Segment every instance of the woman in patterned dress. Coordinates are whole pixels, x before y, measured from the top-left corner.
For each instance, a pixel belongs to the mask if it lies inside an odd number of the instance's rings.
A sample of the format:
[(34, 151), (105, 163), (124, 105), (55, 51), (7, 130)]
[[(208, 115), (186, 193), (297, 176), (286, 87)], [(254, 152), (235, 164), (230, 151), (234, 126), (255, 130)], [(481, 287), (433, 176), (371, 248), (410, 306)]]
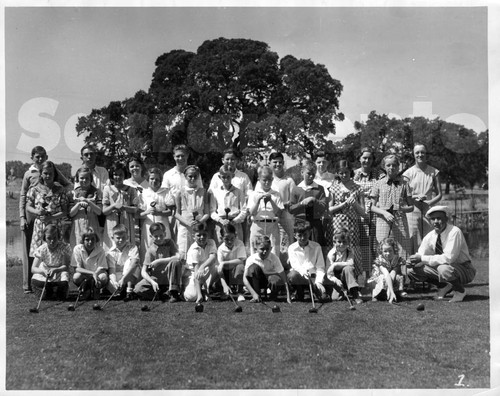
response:
[(361, 275), (363, 269), (361, 253), (359, 247), (359, 228), (358, 224), (360, 216), (365, 216), (366, 214), (361, 204), (361, 188), (352, 180), (353, 171), (347, 161), (343, 160), (338, 162), (336, 167), (337, 173), (336, 179), (330, 187), (330, 195), (329, 212), (332, 216), (332, 225), (333, 231), (342, 227), (347, 229), (350, 233), (350, 240), (353, 251), (354, 258), (355, 276)]
[(359, 160), (361, 167), (355, 170), (353, 178), (354, 182), (360, 186), (361, 192), (361, 198), (367, 217), (359, 217), (359, 238), (361, 254), (363, 266), (363, 271), (369, 275), (372, 267), (372, 260), (375, 256), (376, 246), (376, 241), (375, 234), (376, 230), (375, 223), (371, 209), (371, 201), (369, 198), (372, 187), (377, 181), (385, 176), (385, 172), (374, 166), (375, 162), (375, 154), (372, 148), (365, 147), (360, 150)]
[(112, 185), (105, 185), (103, 192), (103, 214), (106, 215), (106, 220), (103, 237), (103, 245), (108, 249), (113, 248), (112, 229), (118, 224), (124, 224), (127, 228), (129, 232), (129, 241), (135, 245), (135, 233), (134, 229), (135, 223), (134, 215), (137, 210), (137, 196), (136, 189), (130, 186), (124, 184), (126, 173), (126, 168), (122, 163), (117, 163), (112, 166), (111, 173)]
[(45, 161), (41, 167), (39, 183), (35, 185), (28, 191), (27, 196), (26, 211), (36, 216), (34, 223), (34, 229), (30, 249), (29, 256), (34, 257), (35, 250), (43, 244), (43, 233), (47, 225), (54, 224), (62, 235), (62, 219), (67, 216), (68, 210), (68, 200), (66, 191), (58, 182), (54, 163), (50, 161)]
[(400, 162), (396, 155), (391, 155), (386, 156), (383, 160), (383, 165), (386, 172), (387, 176), (376, 182), (372, 189), (371, 193), (372, 205), (371, 209), (377, 217), (376, 230), (377, 243), (381, 243), (384, 239), (392, 237), (397, 241), (400, 256), (405, 259), (409, 256), (410, 249), (409, 238), (408, 225), (406, 213), (412, 212), (414, 208), (409, 186), (407, 182), (399, 173)]
[(413, 212), (407, 214), (409, 230), (412, 245), (410, 254), (416, 253), (423, 237), (433, 229), (425, 215), (429, 208), (441, 200), (442, 196), (441, 185), (439, 179), (439, 171), (426, 163), (427, 150), (423, 144), (416, 144), (413, 151), (415, 159), (415, 164), (402, 174), (407, 179), (411, 190), (415, 208)]

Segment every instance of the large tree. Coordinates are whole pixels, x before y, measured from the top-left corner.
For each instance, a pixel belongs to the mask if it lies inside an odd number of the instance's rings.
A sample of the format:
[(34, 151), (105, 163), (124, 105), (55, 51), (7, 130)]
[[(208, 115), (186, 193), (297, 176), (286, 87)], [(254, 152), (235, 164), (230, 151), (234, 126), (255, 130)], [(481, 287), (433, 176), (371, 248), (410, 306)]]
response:
[(204, 42), (195, 53), (179, 50), (173, 50), (158, 57), (151, 84), (147, 93), (140, 91), (132, 98), (110, 104), (80, 119), (76, 129), (80, 133), (87, 132), (87, 141), (97, 143), (109, 157), (119, 159), (127, 152), (139, 150), (144, 156), (159, 159), (161, 153), (170, 151), (174, 143), (186, 142), (196, 153), (220, 152), (226, 148), (236, 146), (242, 151), (249, 148), (277, 149), (288, 153), (292, 156), (311, 154), (314, 150), (329, 146), (326, 136), (335, 132), (333, 121), (343, 119), (343, 115), (339, 112), (339, 99), (342, 89), (341, 83), (330, 76), (325, 66), (289, 55), (280, 60), (278, 56), (266, 43), (254, 40), (218, 38)]

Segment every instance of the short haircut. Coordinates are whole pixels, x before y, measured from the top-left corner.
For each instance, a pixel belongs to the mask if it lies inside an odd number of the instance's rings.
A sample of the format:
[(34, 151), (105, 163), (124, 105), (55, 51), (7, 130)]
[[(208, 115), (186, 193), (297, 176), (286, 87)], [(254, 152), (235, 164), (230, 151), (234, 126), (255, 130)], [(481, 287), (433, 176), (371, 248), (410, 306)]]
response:
[(129, 175), (127, 167), (122, 163), (120, 162), (116, 162), (111, 166), (110, 173), (110, 179), (112, 179), (116, 173), (122, 171), (124, 175), (124, 178), (127, 178)]
[(390, 160), (395, 160), (396, 164), (396, 165), (400, 165), (400, 161), (397, 155), (393, 154), (389, 154), (384, 157), (382, 161), (383, 167), (387, 166), (386, 165), (386, 162)]
[(96, 153), (97, 153), (97, 149), (95, 145), (90, 143), (88, 143), (83, 146), (80, 151), (81, 155), (83, 155), (83, 152), (86, 150), (90, 150)]
[(314, 155), (314, 160), (317, 160), (319, 158), (326, 158), (328, 161), (328, 159), (325, 152), (321, 150), (317, 151)]
[(273, 172), (271, 168), (267, 165), (262, 165), (258, 170), (258, 174), (259, 178), (262, 177), (266, 176), (268, 175), (273, 176)]
[(189, 154), (189, 148), (184, 144), (179, 144), (175, 146), (174, 145), (172, 152), (178, 151), (182, 151), (186, 154)]
[(113, 235), (116, 234), (128, 233), (128, 229), (125, 225), (120, 223), (121, 224), (118, 224), (112, 228), (112, 233)]
[(139, 154), (135, 154), (135, 155), (130, 156), (127, 161), (127, 166), (129, 166), (131, 162), (136, 162), (140, 164), (141, 168), (141, 174), (144, 173), (145, 169), (144, 161), (142, 159)]
[(309, 221), (299, 220), (295, 222), (293, 231), (297, 234), (302, 234), (310, 230), (311, 230), (311, 225)]
[(234, 225), (229, 223), (230, 224), (227, 224), (222, 227), (221, 226), (220, 233), (221, 237), (224, 237), (224, 235), (231, 234), (236, 234), (236, 229)]
[(229, 154), (233, 155), (237, 158), (239, 158), (239, 154), (237, 150), (233, 148), (228, 148), (223, 151), (222, 157), (223, 157), (227, 154)]
[(96, 231), (91, 227), (87, 227), (81, 235), (80, 240), (80, 244), (83, 244), (85, 238), (93, 237), (94, 238), (96, 243), (99, 242), (100, 239)]
[(375, 156), (375, 152), (371, 147), (365, 146), (367, 147), (362, 147), (359, 152), (358, 159), (359, 161), (360, 159), (364, 153), (369, 152), (371, 156), (374, 163), (376, 158)]
[(89, 174), (92, 182), (92, 171), (90, 168), (86, 167), (81, 167), (76, 171), (75, 178), (78, 183), (80, 176), (80, 175), (85, 174)]
[(46, 235), (56, 234), (59, 240), (61, 238), (59, 229), (56, 225), (52, 224), (48, 224), (43, 231), (43, 241), (47, 240), (46, 239)]
[(275, 159), (280, 159), (284, 161), (284, 157), (282, 153), (280, 152), (274, 152), (269, 155), (269, 161), (271, 161)]
[(350, 233), (347, 228), (344, 227), (340, 227), (334, 230), (334, 231), (332, 240), (336, 238), (337, 238), (340, 240), (345, 240), (348, 244), (350, 241)]
[(270, 239), (269, 236), (265, 235), (259, 235), (255, 240), (255, 246), (257, 247), (265, 245), (271, 246), (272, 244)]
[(208, 231), (206, 225), (202, 223), (197, 223), (193, 228), (193, 234), (198, 233), (207, 233)]
[(147, 170), (148, 176), (155, 175), (159, 175), (161, 178), (163, 175), (163, 174), (161, 170), (157, 167), (152, 167)]
[(354, 175), (354, 172), (351, 166), (347, 160), (341, 160), (336, 163), (335, 168), (336, 172), (338, 173), (342, 170), (346, 169), (350, 171), (349, 172), (351, 179)]
[(378, 250), (380, 255), (382, 252), (383, 246), (391, 246), (395, 254), (398, 254), (399, 249), (397, 241), (393, 238), (385, 238), (379, 243)]
[(226, 164), (223, 164), (219, 169), (219, 174), (222, 175), (230, 174), (234, 176), (235, 173), (231, 167)]
[(188, 165), (184, 170), (184, 175), (188, 175), (186, 174), (190, 171), (194, 171), (198, 176), (200, 174), (200, 170), (198, 166), (194, 165)]
[(313, 171), (315, 174), (317, 170), (317, 167), (315, 163), (310, 160), (307, 160), (302, 166), (301, 171)]
[(159, 222), (155, 222), (150, 225), (149, 232), (152, 236), (154, 232), (160, 230), (164, 232), (166, 231), (166, 228), (164, 224)]
[(47, 155), (46, 149), (44, 147), (40, 146), (35, 146), (31, 151), (31, 157), (32, 157), (37, 154), (46, 155)]

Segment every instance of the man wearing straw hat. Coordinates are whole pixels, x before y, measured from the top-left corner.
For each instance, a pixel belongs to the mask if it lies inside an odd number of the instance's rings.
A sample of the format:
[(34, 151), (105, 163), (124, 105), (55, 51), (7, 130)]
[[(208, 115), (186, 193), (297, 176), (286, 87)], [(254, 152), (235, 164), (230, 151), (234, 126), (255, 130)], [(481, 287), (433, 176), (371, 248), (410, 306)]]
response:
[(454, 294), (449, 302), (462, 302), (466, 294), (464, 285), (470, 283), (474, 278), (476, 271), (472, 264), (468, 248), (464, 237), (460, 229), (456, 226), (448, 224), (449, 212), (447, 206), (434, 206), (425, 213), (434, 229), (423, 238), (417, 253), (409, 257), (411, 265), (408, 271), (409, 278), (416, 281), (426, 281), (437, 285), (439, 289), (436, 299), (443, 300), (447, 293), (453, 290)]

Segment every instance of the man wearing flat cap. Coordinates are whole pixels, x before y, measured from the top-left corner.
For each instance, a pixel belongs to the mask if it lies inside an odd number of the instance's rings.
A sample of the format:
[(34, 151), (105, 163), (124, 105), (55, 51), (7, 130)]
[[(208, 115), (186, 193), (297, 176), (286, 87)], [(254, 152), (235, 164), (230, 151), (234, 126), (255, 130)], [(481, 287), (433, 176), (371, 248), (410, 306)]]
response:
[(464, 237), (460, 229), (454, 225), (448, 224), (448, 208), (444, 206), (434, 206), (425, 213), (434, 229), (423, 238), (417, 254), (410, 256), (411, 265), (407, 272), (411, 280), (431, 282), (439, 287), (436, 299), (443, 300), (447, 293), (453, 290), (454, 294), (449, 302), (462, 302), (466, 294), (464, 285), (470, 283), (475, 278), (476, 270), (472, 265), (470, 254)]

